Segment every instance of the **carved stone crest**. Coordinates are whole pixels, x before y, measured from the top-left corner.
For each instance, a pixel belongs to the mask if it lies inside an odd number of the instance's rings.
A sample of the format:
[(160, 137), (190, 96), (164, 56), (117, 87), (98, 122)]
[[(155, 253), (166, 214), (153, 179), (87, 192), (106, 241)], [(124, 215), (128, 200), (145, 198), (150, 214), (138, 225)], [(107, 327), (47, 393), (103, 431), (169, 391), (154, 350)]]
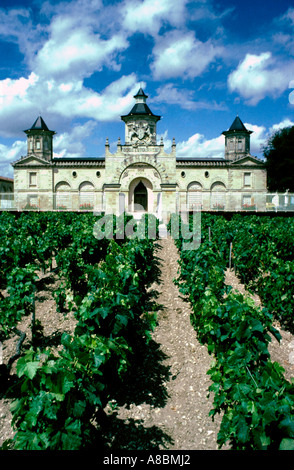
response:
[(129, 138), (130, 142), (135, 143), (144, 143), (149, 144), (152, 140), (153, 135), (151, 132), (149, 124), (145, 122), (141, 121), (138, 122), (130, 125), (129, 126)]

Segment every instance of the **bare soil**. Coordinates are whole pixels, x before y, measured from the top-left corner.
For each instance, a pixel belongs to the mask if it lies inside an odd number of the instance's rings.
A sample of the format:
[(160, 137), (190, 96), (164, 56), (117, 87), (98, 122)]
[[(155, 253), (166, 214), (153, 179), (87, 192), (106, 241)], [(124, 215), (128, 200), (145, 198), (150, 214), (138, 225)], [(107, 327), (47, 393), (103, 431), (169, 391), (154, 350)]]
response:
[[(173, 240), (169, 238), (160, 240), (157, 254), (161, 264), (160, 280), (152, 286), (158, 295), (157, 301), (161, 306), (158, 315), (158, 322), (148, 346), (137, 359), (138, 367), (128, 378), (125, 385), (107, 406), (106, 411), (108, 418), (107, 429), (104, 436), (106, 444), (112, 449), (144, 450), (157, 449), (180, 450), (218, 450), (217, 438), (221, 417), (217, 416), (214, 423), (208, 413), (212, 408), (213, 396), (208, 396), (208, 389), (210, 382), (207, 372), (213, 359), (208, 353), (206, 347), (201, 345), (190, 322), (190, 305), (180, 294), (173, 281), (178, 275), (178, 254)], [(64, 331), (73, 332), (75, 325), (75, 319), (72, 312), (65, 314), (56, 312), (56, 306), (52, 294), (58, 282), (55, 273), (48, 273), (40, 280), (36, 302), (36, 318), (42, 323), (44, 339), (48, 346), (55, 347)], [(274, 338), (269, 347), (272, 359), (280, 363), (285, 369), (285, 376), (289, 381), (294, 375), (294, 338), (290, 333), (284, 331), (276, 324), (282, 336), (280, 344)], [(13, 437), (14, 432), (11, 427), (10, 399), (3, 392), (0, 396), (0, 447), (6, 439)], [(15, 351), (19, 337), (15, 336), (2, 343), (3, 363), (6, 364)], [(18, 329), (27, 333), (23, 348), (30, 344), (30, 318), (25, 318), (18, 324)], [(226, 282), (241, 292), (246, 292), (232, 271), (227, 269)], [(255, 296), (256, 305), (261, 301)], [(11, 374), (16, 373), (14, 364)]]

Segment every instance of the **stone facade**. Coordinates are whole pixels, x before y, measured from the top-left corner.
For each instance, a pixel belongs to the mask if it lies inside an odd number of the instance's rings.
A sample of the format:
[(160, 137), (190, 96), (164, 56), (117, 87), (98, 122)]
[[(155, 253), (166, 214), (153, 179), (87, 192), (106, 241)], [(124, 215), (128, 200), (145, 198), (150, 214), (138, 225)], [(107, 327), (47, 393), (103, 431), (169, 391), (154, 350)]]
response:
[(121, 117), (125, 125), (125, 144), (118, 140), (116, 153), (111, 153), (107, 138), (104, 158), (53, 158), (53, 137), (55, 132), (49, 130), (41, 116), (26, 133), (28, 140), (28, 150), (27, 155), (14, 163), (14, 180), (15, 202), (18, 209), (38, 207), (42, 210), (66, 209), (71, 210), (93, 210), (119, 214), (124, 211), (135, 213), (147, 211), (155, 214), (160, 218), (167, 214), (181, 210), (191, 210), (195, 208), (205, 210), (239, 210), (246, 207), (262, 210), (265, 205), (265, 195), (267, 186), (266, 173), (264, 162), (250, 154), (250, 137), (251, 131), (247, 130), (238, 115), (229, 129), (223, 132), (225, 136), (224, 158), (183, 158), (177, 158), (175, 140), (169, 153), (165, 151), (163, 141), (157, 142), (157, 126), (160, 116), (154, 115), (146, 103), (147, 96), (141, 88), (134, 97), (136, 101), (129, 114)]

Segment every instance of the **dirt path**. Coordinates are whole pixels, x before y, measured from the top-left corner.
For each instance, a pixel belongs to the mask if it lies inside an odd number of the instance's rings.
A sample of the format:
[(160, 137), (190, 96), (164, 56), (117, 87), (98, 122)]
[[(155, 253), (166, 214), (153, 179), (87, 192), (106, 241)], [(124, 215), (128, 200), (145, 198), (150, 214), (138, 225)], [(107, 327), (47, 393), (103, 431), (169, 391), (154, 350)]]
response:
[[(177, 273), (179, 266), (177, 262), (179, 256), (173, 240), (169, 238), (161, 240), (158, 255), (161, 260), (161, 281), (156, 288), (159, 292), (158, 303), (163, 305), (164, 309), (159, 312), (158, 324), (152, 336), (154, 341), (159, 345), (164, 357), (163, 365), (169, 370), (169, 376), (163, 384), (166, 390), (167, 397), (164, 403), (157, 406), (144, 403), (131, 406), (129, 410), (125, 405), (116, 411), (119, 419), (139, 420), (145, 428), (153, 428), (170, 438), (167, 445), (158, 447), (173, 450), (218, 450), (217, 435), (220, 424), (220, 418), (213, 421), (209, 416), (213, 397), (207, 398), (210, 381), (206, 373), (213, 359), (208, 353), (205, 346), (201, 346), (197, 339), (195, 331), (190, 322), (190, 304), (181, 299), (178, 288), (174, 284), (173, 279), (178, 277)], [(134, 382), (134, 387), (138, 386)]]

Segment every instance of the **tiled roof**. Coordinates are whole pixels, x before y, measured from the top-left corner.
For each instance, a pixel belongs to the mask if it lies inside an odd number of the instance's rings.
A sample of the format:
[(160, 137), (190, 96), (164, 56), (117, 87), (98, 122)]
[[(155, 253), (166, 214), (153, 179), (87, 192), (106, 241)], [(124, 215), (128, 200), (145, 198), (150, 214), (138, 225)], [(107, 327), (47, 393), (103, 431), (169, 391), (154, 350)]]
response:
[(12, 182), (15, 180), (12, 178), (0, 176), (0, 180), (3, 181)]
[(136, 103), (128, 115), (153, 115), (152, 111), (150, 109), (146, 103)]

